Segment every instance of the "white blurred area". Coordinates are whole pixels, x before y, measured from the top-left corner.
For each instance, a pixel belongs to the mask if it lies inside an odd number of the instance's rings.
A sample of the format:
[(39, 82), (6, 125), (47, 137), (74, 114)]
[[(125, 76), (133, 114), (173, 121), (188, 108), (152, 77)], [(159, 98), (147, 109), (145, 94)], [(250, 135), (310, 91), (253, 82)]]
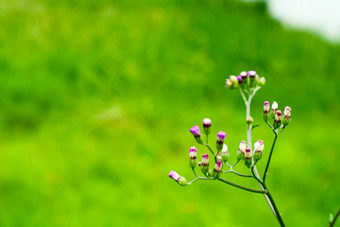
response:
[(268, 6), (268, 10), (272, 17), (278, 20), (289, 27), (312, 31), (318, 33), (327, 39), (331, 41), (339, 43), (340, 41), (340, 0), (269, 0), (265, 2), (267, 2)]

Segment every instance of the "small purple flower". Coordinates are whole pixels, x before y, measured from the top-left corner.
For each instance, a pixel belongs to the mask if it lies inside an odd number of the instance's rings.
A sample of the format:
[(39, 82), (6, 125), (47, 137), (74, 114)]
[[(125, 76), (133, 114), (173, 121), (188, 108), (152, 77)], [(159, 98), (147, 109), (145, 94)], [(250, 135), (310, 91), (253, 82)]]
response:
[(247, 72), (244, 71), (240, 73), (240, 75), (242, 79), (246, 79), (247, 76)]
[(222, 161), (220, 160), (216, 162), (215, 166), (214, 171), (219, 172), (221, 171), (222, 167)]
[(201, 166), (202, 164), (202, 162), (198, 162), (198, 166)]
[(242, 84), (242, 76), (240, 74), (238, 77), (237, 75), (237, 80), (239, 84)]
[(246, 148), (245, 151), (245, 158), (248, 159), (246, 158), (251, 158), (252, 154), (251, 153), (251, 149), (250, 148)]
[(281, 117), (282, 113), (280, 110), (277, 110), (276, 112), (276, 116)]
[(256, 71), (248, 71), (248, 76), (253, 77), (257, 76), (256, 75)]
[(270, 108), (270, 103), (267, 101), (264, 102), (264, 107), (263, 107), (265, 112), (269, 112)]
[(202, 165), (209, 165), (209, 155), (206, 153), (202, 155)]
[(211, 120), (208, 118), (204, 118), (203, 121), (203, 126), (206, 127), (210, 127), (211, 125)]
[(190, 159), (196, 159), (197, 150), (193, 145), (190, 149), (189, 155), (190, 153)]
[(217, 137), (217, 141), (223, 143), (226, 136), (226, 133), (222, 131), (220, 131), (219, 133), (218, 131)]
[(198, 126), (193, 126), (190, 130), (191, 133), (196, 137), (201, 135), (200, 132), (200, 130)]
[(178, 181), (180, 177), (180, 175), (173, 170), (171, 170), (169, 174), (169, 177), (176, 181)]

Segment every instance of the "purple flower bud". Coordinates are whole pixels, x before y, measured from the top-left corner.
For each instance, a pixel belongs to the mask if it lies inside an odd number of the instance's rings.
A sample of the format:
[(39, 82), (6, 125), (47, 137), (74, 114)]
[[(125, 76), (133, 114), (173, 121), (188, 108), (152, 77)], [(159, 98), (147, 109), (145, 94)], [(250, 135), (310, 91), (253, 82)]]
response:
[(267, 100), (266, 102), (265, 100), (263, 109), (265, 112), (269, 112), (270, 108), (270, 104)]
[(202, 164), (202, 162), (198, 162), (198, 166), (201, 166)]
[(248, 71), (248, 76), (253, 77), (257, 76), (256, 75), (256, 71)]
[(240, 84), (244, 83), (242, 81), (242, 76), (240, 74), (238, 77), (237, 75), (237, 80), (239, 84)]
[(222, 161), (221, 153), (218, 153), (217, 157), (216, 155), (216, 160), (218, 161)]
[(176, 181), (178, 181), (180, 177), (180, 175), (173, 170), (171, 170), (169, 174), (169, 177)]
[(245, 141), (241, 141), (240, 145), (239, 146), (239, 150), (242, 150), (240, 151), (245, 152), (246, 146), (246, 142)]
[(203, 126), (206, 127), (210, 127), (211, 125), (211, 120), (208, 118), (204, 118), (203, 121)]
[(251, 158), (252, 157), (251, 154), (251, 149), (250, 148), (246, 148), (245, 151), (245, 158)]
[(286, 105), (284, 112), (284, 118), (285, 118), (289, 119), (291, 116), (291, 108), (287, 106)]
[(276, 129), (280, 127), (281, 123), (282, 112), (279, 110), (277, 110), (275, 115), (273, 127), (275, 128), (273, 129)]
[(259, 140), (254, 144), (255, 152), (262, 152), (264, 148), (264, 142), (261, 140)]
[(217, 136), (217, 140), (218, 142), (222, 142), (223, 143), (226, 136), (226, 133), (222, 131), (218, 132)]
[(243, 80), (246, 79), (247, 75), (247, 72), (244, 71), (240, 73), (240, 75)]
[(202, 165), (205, 166), (209, 165), (209, 155), (206, 153), (202, 155)]
[(189, 155), (190, 153), (190, 159), (196, 159), (197, 150), (193, 145), (190, 149)]
[(222, 161), (220, 160), (216, 162), (214, 170), (216, 172), (221, 172), (222, 166)]
[(193, 126), (190, 130), (191, 133), (196, 137), (200, 136), (201, 134), (200, 135), (200, 130), (198, 126)]

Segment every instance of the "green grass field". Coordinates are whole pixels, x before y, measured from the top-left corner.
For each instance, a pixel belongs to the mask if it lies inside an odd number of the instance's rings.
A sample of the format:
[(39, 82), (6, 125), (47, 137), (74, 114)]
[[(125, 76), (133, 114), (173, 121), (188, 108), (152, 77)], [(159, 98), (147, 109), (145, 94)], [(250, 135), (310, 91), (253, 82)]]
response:
[[(265, 142), (264, 158), (257, 166), (263, 172), (273, 136), (262, 120), (262, 105), (264, 100), (277, 101), (280, 109), (287, 105), (292, 106), (292, 121), (279, 138), (268, 177), (268, 184), (287, 226), (327, 226), (329, 213), (335, 213), (340, 207), (339, 155), (340, 69), (340, 45), (329, 44), (313, 34), (286, 29), (268, 16), (265, 5), (215, 0), (188, 1), (170, 0), (123, 1), (93, 0), (56, 1), (50, 0), (5, 0), (0, 3), (0, 226), (250, 226), (279, 226), (262, 196), (245, 192), (217, 182), (197, 182), (189, 187), (180, 187), (168, 177), (169, 170), (174, 169), (188, 179), (194, 178), (187, 161), (189, 148), (196, 144), (188, 129), (193, 125), (200, 124), (204, 116), (212, 119), (212, 139), (219, 130), (227, 131), (227, 142), (233, 161), (240, 141), (246, 139), (244, 106), (238, 92), (225, 89), (224, 85), (226, 77), (244, 70), (254, 69), (268, 81), (252, 102), (252, 117), (262, 125), (254, 130), (254, 141), (262, 138)], [(257, 183), (249, 184), (242, 179), (231, 177), (235, 181), (256, 188)], [(199, 156), (207, 151), (203, 147), (197, 146)], [(246, 174), (247, 169), (241, 165), (237, 168)]]

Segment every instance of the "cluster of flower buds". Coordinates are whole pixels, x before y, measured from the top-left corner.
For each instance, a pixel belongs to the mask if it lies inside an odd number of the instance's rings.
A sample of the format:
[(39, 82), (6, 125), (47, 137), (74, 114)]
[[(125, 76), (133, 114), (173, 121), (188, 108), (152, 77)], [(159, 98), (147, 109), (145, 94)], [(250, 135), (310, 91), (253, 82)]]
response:
[(169, 177), (176, 181), (179, 184), (183, 186), (187, 185), (187, 180), (182, 176), (181, 176), (173, 170), (171, 170), (169, 174)]
[(265, 83), (265, 78), (263, 77), (260, 78), (256, 72), (257, 71), (247, 71), (249, 72), (242, 71), (239, 76), (235, 77), (237, 76), (232, 75), (227, 79), (226, 80), (226, 87), (230, 89), (238, 88), (245, 89), (249, 89), (257, 87), (262, 87)]
[(273, 123), (273, 127), (274, 129), (278, 129), (281, 125), (284, 125), (285, 126), (289, 124), (291, 119), (291, 108), (287, 106), (286, 106), (284, 111), (283, 116), (281, 110), (278, 110), (278, 104), (277, 102), (273, 102), (271, 108), (271, 112), (270, 109), (270, 103), (267, 101), (264, 102), (263, 111), (263, 117), (265, 121), (274, 120)]

